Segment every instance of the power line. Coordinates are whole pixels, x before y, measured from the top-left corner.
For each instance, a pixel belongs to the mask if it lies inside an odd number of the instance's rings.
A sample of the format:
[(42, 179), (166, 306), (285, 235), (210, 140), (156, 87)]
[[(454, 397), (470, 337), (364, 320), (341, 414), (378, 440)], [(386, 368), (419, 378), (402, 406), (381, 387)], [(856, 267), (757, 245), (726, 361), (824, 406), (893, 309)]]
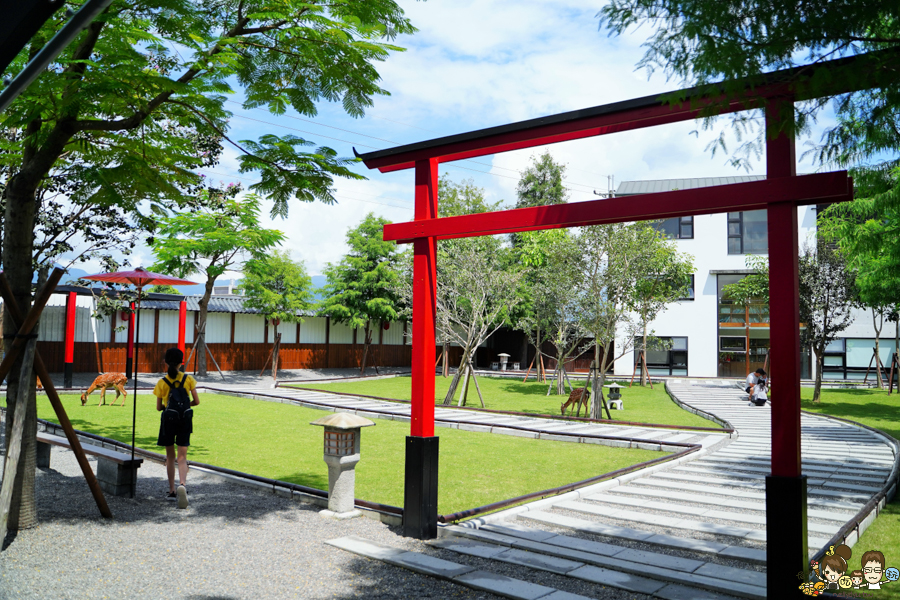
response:
[[(333, 137), (310, 131), (270, 122), (240, 114), (235, 114), (236, 117), (272, 126), (326, 138), (355, 146), (359, 146), (378, 150), (383, 149), (374, 146)], [(310, 123), (318, 126), (336, 130), (396, 145), (402, 145), (398, 142), (372, 136), (355, 131), (316, 122), (312, 120), (288, 115), (283, 115), (290, 118)], [(500, 169), (513, 172), (522, 175), (523, 171), (468, 159), (458, 162), (466, 162), (495, 169)], [(476, 172), (512, 179), (518, 179), (500, 174), (461, 167), (456, 167)], [(566, 184), (588, 188), (592, 190), (598, 186), (583, 184), (566, 180), (561, 180)], [(590, 193), (582, 190), (565, 189), (573, 192)], [(230, 100), (226, 100), (231, 103), (240, 105), (240, 103)], [(268, 112), (259, 108), (249, 109)], [(451, 162), (444, 165), (451, 166)]]

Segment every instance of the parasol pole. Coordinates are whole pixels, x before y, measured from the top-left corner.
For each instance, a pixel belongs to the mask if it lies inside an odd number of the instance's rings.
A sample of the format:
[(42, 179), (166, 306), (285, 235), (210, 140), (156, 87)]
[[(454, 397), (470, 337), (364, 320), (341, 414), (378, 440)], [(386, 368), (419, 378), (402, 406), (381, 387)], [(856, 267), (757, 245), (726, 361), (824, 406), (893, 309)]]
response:
[[(133, 416), (132, 437), (131, 460), (134, 460), (135, 448), (136, 414), (138, 379), (138, 370), (140, 318), (140, 311), (142, 286), (138, 284), (137, 292), (136, 311), (135, 341), (134, 346), (134, 376), (133, 399)], [(134, 497), (134, 489), (132, 486), (132, 497)]]

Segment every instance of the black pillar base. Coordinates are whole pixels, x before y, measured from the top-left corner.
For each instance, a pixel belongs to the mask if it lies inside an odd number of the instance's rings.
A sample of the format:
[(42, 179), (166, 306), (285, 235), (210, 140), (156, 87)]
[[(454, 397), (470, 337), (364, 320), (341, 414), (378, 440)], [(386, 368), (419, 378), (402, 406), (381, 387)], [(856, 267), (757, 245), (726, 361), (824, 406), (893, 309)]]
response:
[(438, 464), (439, 448), (439, 437), (421, 437), (407, 436), (406, 443), (405, 486), (403, 522), (403, 536), (418, 539), (435, 539), (437, 535)]
[(133, 360), (131, 357), (127, 357), (129, 358), (126, 358), (126, 364), (125, 373), (127, 378), (131, 380), (132, 374), (132, 366)]
[(64, 386), (62, 387), (69, 389), (73, 387), (72, 381), (73, 371), (73, 363), (64, 363)]
[(798, 588), (807, 579), (800, 579), (797, 574), (809, 572), (809, 561), (807, 537), (807, 477), (803, 475), (797, 477), (788, 477), (766, 476), (767, 592), (769, 598), (806, 598)]

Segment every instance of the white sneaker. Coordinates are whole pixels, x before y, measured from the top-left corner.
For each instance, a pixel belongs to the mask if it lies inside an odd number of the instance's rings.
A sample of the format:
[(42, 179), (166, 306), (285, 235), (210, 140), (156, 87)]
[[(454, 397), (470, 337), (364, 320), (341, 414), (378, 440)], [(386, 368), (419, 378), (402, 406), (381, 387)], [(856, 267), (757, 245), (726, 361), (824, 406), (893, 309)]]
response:
[(749, 403), (748, 401), (748, 406), (755, 406), (755, 405), (751, 400)]
[(179, 509), (186, 509), (188, 506), (187, 492), (185, 486), (181, 485), (176, 489), (177, 501), (177, 505)]

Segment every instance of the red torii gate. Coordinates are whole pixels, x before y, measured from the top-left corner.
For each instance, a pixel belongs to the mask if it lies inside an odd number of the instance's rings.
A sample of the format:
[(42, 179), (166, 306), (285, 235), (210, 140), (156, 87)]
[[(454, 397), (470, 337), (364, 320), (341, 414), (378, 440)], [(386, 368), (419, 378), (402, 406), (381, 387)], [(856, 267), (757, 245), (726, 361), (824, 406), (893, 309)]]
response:
[[(412, 392), (411, 435), (407, 436), (403, 535), (427, 540), (437, 536), (438, 439), (434, 434), (436, 271), (436, 240), (534, 230), (760, 209), (767, 209), (770, 270), (771, 359), (778, 367), (778, 398), (772, 409), (772, 467), (766, 479), (768, 590), (798, 590), (797, 572), (808, 570), (806, 478), (801, 472), (800, 416), (800, 368), (797, 206), (852, 200), (853, 183), (845, 171), (796, 177), (792, 103), (815, 97), (843, 93), (864, 87), (857, 78), (830, 77), (831, 89), (811, 91), (810, 80), (822, 68), (834, 75), (866, 68), (872, 54), (772, 73), (741, 82), (732, 89), (742, 90), (731, 96), (720, 86), (689, 89), (540, 118), (359, 155), (367, 167), (386, 172), (415, 168), (415, 221), (386, 225), (383, 239), (414, 245)], [(608, 199), (437, 219), (438, 163), (693, 119), (706, 115), (736, 112), (755, 108), (765, 109), (767, 133), (766, 180), (754, 182), (652, 194), (624, 199)]]

